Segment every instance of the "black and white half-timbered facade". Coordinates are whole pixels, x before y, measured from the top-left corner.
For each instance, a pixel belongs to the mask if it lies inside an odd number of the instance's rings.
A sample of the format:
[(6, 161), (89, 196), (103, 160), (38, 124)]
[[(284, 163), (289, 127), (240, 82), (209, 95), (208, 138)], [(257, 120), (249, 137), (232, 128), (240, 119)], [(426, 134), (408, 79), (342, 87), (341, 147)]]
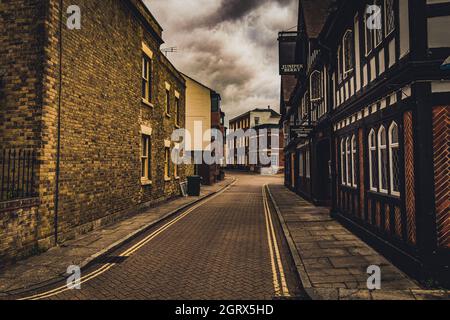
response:
[(292, 132), (287, 142), (286, 159), (291, 159), (291, 166), (286, 173), (286, 184), (301, 195), (320, 204), (330, 204), (333, 215), (380, 249), (394, 261), (420, 276), (431, 271), (448, 276), (450, 241), (450, 73), (447, 59), (450, 55), (450, 1), (438, 0), (360, 0), (316, 1), (300, 0), (299, 22), (296, 47), (298, 63), (305, 67), (296, 75), (297, 83), (282, 111), (284, 131)]

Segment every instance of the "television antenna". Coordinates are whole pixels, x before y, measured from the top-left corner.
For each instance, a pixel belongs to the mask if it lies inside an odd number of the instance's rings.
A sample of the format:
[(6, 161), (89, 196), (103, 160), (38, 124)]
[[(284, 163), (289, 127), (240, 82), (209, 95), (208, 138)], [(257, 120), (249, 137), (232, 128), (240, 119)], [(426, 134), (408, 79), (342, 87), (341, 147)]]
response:
[(166, 58), (168, 55), (168, 53), (176, 53), (178, 52), (178, 48), (176, 47), (167, 47), (169, 48), (164, 48), (160, 50), (165, 54)]

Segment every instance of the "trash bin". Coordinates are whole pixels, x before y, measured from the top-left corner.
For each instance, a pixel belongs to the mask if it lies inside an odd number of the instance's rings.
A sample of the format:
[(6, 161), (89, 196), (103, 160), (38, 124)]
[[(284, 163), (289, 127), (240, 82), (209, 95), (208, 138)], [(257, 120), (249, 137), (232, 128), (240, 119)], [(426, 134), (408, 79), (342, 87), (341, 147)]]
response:
[(219, 177), (219, 181), (223, 181), (225, 178), (225, 172), (224, 171), (220, 171)]
[(199, 176), (189, 176), (188, 178), (187, 176), (188, 184), (188, 195), (191, 196), (200, 196), (201, 177)]

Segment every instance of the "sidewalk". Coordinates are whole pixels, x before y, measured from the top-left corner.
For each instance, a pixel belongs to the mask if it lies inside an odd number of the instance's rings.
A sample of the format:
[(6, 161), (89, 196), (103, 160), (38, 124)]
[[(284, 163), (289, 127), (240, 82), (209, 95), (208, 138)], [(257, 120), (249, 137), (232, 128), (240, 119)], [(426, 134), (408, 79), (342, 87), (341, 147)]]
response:
[(98, 258), (110, 252), (143, 233), (157, 223), (175, 214), (189, 206), (221, 190), (233, 182), (234, 178), (226, 178), (225, 180), (212, 186), (202, 186), (200, 197), (192, 197), (180, 198), (167, 202), (107, 227), (93, 231), (74, 240), (66, 242), (61, 246), (53, 248), (46, 252), (19, 262), (13, 265), (0, 269), (0, 298), (11, 295), (50, 283), (66, 275), (67, 266), (74, 265), (83, 267)]
[[(282, 185), (269, 185), (269, 194), (280, 219), (303, 286), (312, 299), (325, 300), (348, 300), (352, 299), (377, 300), (399, 300), (450, 299), (449, 293), (444, 291), (422, 290), (420, 286), (355, 235), (350, 232), (338, 222), (330, 217), (328, 209), (314, 206), (292, 192)], [(371, 265), (381, 266), (381, 290), (369, 291), (366, 284), (368, 279), (367, 268)]]

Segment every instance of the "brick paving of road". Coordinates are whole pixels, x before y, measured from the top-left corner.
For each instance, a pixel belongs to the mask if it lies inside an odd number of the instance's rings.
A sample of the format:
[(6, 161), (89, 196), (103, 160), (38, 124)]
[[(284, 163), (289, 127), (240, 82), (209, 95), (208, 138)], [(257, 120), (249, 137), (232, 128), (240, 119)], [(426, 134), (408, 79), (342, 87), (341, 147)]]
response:
[[(237, 174), (238, 180), (236, 184), (219, 196), (196, 209), (161, 233), (130, 256), (122, 260), (104, 273), (82, 285), (82, 290), (70, 290), (49, 299), (214, 299), (274, 299), (274, 289), (263, 203), (262, 186), (274, 178)], [(281, 255), (291, 295), (298, 298), (305, 297), (299, 286), (299, 281), (294, 271), (295, 267), (288, 253), (288, 249), (281, 236), (282, 232), (275, 216), (273, 215), (277, 236), (281, 249)], [(130, 247), (137, 243), (143, 236), (126, 247)], [(122, 248), (112, 255), (121, 253), (127, 248)], [(96, 268), (102, 267), (100, 263)]]

